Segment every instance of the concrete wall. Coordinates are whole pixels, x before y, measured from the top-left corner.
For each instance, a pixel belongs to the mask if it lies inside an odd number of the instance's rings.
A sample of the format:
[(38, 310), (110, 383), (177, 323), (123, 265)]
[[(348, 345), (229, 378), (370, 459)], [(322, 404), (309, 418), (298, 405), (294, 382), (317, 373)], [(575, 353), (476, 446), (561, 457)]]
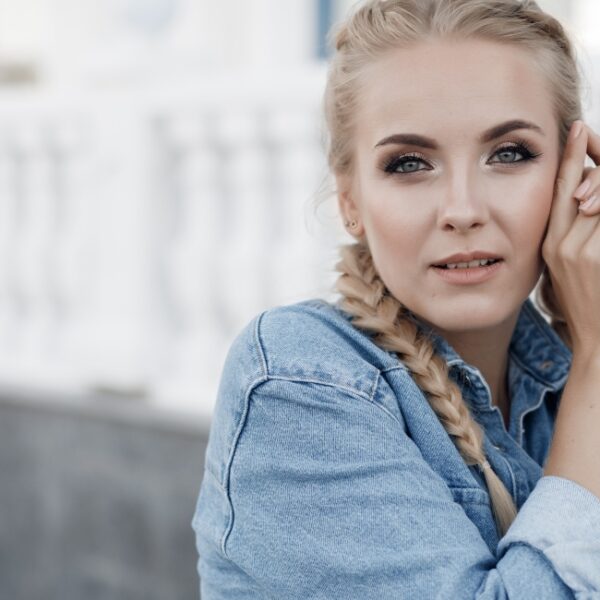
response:
[(3, 390), (0, 396), (0, 600), (188, 600), (199, 597), (194, 535), (190, 525), (201, 480), (208, 429), (196, 419), (154, 412), (138, 400), (102, 397), (76, 398), (54, 397)]

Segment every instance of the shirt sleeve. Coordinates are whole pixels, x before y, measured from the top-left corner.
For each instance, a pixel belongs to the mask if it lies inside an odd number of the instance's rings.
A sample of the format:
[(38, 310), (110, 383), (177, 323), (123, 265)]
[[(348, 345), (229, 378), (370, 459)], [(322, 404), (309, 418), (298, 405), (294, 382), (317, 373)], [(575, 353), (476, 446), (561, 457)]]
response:
[(575, 594), (579, 598), (600, 597), (600, 499), (586, 488), (569, 479), (556, 476), (542, 476), (532, 491), (505, 536), (499, 541), (497, 554), (501, 559), (510, 548), (517, 544), (524, 544), (540, 551), (550, 562), (561, 578)]
[[(223, 493), (227, 495), (231, 515), (219, 541), (228, 561), (251, 579), (255, 595), (239, 595), (244, 598), (284, 598), (288, 600), (331, 600), (338, 597), (366, 600), (396, 600), (403, 598), (530, 600), (535, 597), (554, 600), (589, 596), (597, 582), (597, 532), (599, 508), (589, 496), (559, 478), (544, 477), (501, 542), (501, 556), (494, 555), (445, 482), (425, 460), (396, 417), (371, 400), (348, 389), (313, 382), (269, 379), (250, 392), (231, 455)], [(566, 520), (559, 525), (559, 509), (563, 501), (571, 502)], [(221, 598), (215, 591), (209, 600)]]

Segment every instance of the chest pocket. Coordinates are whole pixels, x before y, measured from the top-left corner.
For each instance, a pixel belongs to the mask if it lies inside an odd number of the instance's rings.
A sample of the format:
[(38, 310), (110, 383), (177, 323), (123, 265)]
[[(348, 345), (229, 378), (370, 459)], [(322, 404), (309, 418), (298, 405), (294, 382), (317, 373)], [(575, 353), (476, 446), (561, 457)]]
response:
[(489, 495), (487, 491), (483, 489), (474, 487), (456, 487), (450, 486), (454, 501), (462, 507), (467, 516), (474, 524), (478, 529), (482, 537), (485, 541), (491, 553), (495, 555), (499, 539), (493, 514), (491, 507)]

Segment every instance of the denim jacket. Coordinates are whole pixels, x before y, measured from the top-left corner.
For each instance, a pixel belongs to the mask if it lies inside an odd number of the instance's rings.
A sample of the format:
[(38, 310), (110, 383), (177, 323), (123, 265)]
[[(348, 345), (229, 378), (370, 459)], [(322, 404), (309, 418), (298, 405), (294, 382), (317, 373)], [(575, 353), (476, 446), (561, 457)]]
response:
[(498, 407), (492, 406), (490, 389), (479, 370), (461, 359), (445, 339), (430, 332), (433, 344), (448, 363), (450, 377), (458, 384), (475, 420), (483, 427), (485, 455), (515, 501), (519, 514), (502, 539), (497, 533), (486, 485), (478, 466), (467, 466), (405, 365), (394, 352), (384, 350), (351, 323), (349, 315), (336, 304), (317, 298), (269, 309), (256, 316), (236, 337), (225, 360), (205, 455), (204, 473), (192, 522), (195, 533), (202, 600), (241, 599), (317, 600), (479, 599), (544, 600), (600, 598), (600, 499), (586, 488), (566, 478), (542, 475), (557, 410), (571, 363), (571, 353), (529, 299), (523, 303), (509, 348), (508, 380), (511, 403), (508, 432)]

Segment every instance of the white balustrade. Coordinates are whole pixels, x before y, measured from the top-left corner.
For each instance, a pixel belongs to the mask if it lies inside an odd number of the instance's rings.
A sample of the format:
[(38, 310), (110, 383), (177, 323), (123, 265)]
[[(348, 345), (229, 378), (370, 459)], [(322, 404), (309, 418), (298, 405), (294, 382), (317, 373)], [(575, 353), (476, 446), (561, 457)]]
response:
[(212, 384), (226, 348), (224, 330), (219, 314), (220, 298), (216, 282), (219, 276), (216, 257), (224, 238), (224, 225), (219, 213), (221, 200), (220, 194), (219, 157), (210, 135), (210, 124), (207, 116), (196, 111), (192, 114), (175, 115), (161, 120), (156, 130), (164, 150), (163, 172), (166, 185), (160, 211), (165, 221), (159, 263), (168, 320), (171, 325), (167, 334), (163, 366), (152, 378), (154, 395), (163, 403), (187, 401), (190, 405), (205, 395), (208, 381)]
[[(182, 89), (84, 93), (67, 99), (51, 92), (0, 96), (0, 382), (65, 391), (103, 389), (126, 395), (144, 396), (148, 403), (210, 416), (223, 361), (234, 336), (249, 319), (265, 308), (330, 293), (339, 242), (351, 240), (341, 225), (334, 197), (326, 208), (332, 217), (324, 224), (313, 210), (315, 197), (327, 172), (321, 140), (321, 101), (325, 72), (319, 69), (281, 77), (201, 80)], [(598, 107), (590, 104), (586, 117), (594, 127), (600, 123)], [(594, 88), (599, 84), (597, 70), (589, 75)]]

